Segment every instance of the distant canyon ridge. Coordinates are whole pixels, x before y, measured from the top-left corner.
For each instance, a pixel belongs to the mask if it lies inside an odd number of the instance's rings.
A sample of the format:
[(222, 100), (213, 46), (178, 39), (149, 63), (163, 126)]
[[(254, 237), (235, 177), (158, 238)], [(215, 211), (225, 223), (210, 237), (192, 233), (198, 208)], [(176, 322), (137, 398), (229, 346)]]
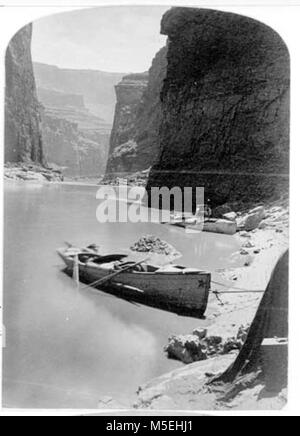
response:
[(89, 177), (100, 177), (105, 171), (108, 154), (110, 136), (116, 101), (114, 87), (123, 77), (124, 73), (108, 73), (99, 71), (63, 69), (53, 66), (34, 62), (33, 67), (37, 90), (37, 96), (43, 107), (41, 114), (41, 126), (46, 158), (47, 162), (56, 164), (62, 167), (64, 174), (68, 176)]
[(6, 107), (6, 159), (29, 159), (56, 163), (67, 168), (70, 174), (91, 176), (105, 172), (107, 180), (145, 170), (150, 170), (147, 191), (152, 187), (205, 186), (206, 199), (214, 206), (230, 202), (254, 203), (278, 198), (288, 192), (289, 175), (290, 60), (287, 47), (279, 35), (264, 24), (240, 15), (205, 9), (171, 8), (162, 18), (161, 33), (168, 36), (168, 43), (155, 56), (149, 71), (136, 74), (116, 74), (88, 71), (66, 70), (51, 66), (31, 63), (30, 46), (30, 28), (24, 29), (11, 41), (6, 58), (7, 82)]

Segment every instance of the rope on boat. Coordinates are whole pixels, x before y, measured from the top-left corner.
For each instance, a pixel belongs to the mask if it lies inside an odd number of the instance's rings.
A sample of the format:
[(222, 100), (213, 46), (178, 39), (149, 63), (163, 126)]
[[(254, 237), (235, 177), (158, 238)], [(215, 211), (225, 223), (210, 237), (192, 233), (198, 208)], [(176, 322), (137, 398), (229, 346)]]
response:
[(212, 291), (212, 293), (217, 294), (228, 294), (247, 293), (256, 293), (261, 294), (265, 292), (265, 290), (251, 290), (243, 288), (236, 287), (232, 287), (224, 284), (220, 282), (215, 281), (211, 281), (211, 283), (221, 286), (228, 289), (235, 289), (231, 291)]

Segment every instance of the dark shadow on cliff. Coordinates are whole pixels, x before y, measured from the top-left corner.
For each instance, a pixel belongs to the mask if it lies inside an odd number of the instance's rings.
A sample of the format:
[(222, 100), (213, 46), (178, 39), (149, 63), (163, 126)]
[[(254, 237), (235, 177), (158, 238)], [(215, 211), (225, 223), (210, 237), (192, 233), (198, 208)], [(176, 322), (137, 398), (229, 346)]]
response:
[(206, 200), (210, 199), (213, 207), (229, 202), (243, 202), (252, 203), (279, 199), (289, 188), (290, 57), (286, 44), (274, 30), (264, 24), (244, 16), (206, 9), (184, 8), (172, 8), (162, 18), (161, 33), (168, 36), (167, 71), (161, 94), (161, 117), (159, 133), (159, 155), (151, 171), (147, 187), (148, 192), (154, 187), (204, 187)]
[(14, 162), (33, 163), (45, 165), (45, 160), (40, 122), (41, 108), (37, 98), (35, 81), (34, 77), (31, 53), (32, 23), (19, 30), (11, 40), (6, 51), (5, 62), (6, 83), (5, 94), (5, 162)]

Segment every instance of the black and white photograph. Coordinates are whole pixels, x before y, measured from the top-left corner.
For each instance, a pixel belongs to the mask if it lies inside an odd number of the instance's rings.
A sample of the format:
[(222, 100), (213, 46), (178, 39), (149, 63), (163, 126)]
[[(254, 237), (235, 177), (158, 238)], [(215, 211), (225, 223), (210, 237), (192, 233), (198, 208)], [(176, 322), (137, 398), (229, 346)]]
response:
[[(41, 15), (12, 31), (1, 62), (5, 84), (3, 100), (3, 206), (2, 397), (2, 410), (40, 411), (89, 410), (105, 414), (165, 414), (258, 412), (279, 413), (289, 406), (289, 388), (294, 379), (289, 375), (290, 335), (290, 214), (291, 82), (294, 58), (284, 34), (275, 24), (280, 21), (279, 8), (259, 14), (259, 9), (177, 4), (163, 2), (156, 5), (147, 4), (76, 7)], [(282, 7), (282, 24), (286, 18), (286, 8)], [(191, 430), (185, 421), (185, 433)]]

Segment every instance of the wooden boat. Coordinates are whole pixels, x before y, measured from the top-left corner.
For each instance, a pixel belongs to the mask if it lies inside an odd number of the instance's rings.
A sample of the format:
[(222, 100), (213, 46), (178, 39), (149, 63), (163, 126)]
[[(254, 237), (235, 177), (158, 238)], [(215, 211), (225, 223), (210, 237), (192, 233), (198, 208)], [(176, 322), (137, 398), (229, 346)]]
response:
[(208, 232), (232, 235), (236, 234), (237, 230), (237, 222), (224, 219), (213, 219), (211, 218), (204, 221), (203, 231)]
[(174, 226), (181, 227), (192, 230), (197, 231), (209, 232), (223, 234), (232, 235), (236, 234), (237, 230), (237, 222), (223, 219), (205, 219), (205, 221), (199, 222), (194, 218), (185, 220), (172, 222), (170, 224)]
[[(179, 314), (198, 317), (202, 317), (206, 311), (211, 283), (211, 274), (206, 272), (177, 265), (169, 265), (161, 267), (142, 262), (141, 264), (127, 271), (122, 272), (100, 287), (101, 290), (109, 288), (109, 292), (115, 295), (136, 301), (146, 305), (171, 311)], [(102, 255), (71, 248), (63, 248), (58, 250), (58, 254), (64, 261), (69, 272), (73, 272), (75, 259), (78, 259), (79, 279), (85, 283), (91, 284), (106, 277), (118, 271), (136, 263), (125, 254)]]

